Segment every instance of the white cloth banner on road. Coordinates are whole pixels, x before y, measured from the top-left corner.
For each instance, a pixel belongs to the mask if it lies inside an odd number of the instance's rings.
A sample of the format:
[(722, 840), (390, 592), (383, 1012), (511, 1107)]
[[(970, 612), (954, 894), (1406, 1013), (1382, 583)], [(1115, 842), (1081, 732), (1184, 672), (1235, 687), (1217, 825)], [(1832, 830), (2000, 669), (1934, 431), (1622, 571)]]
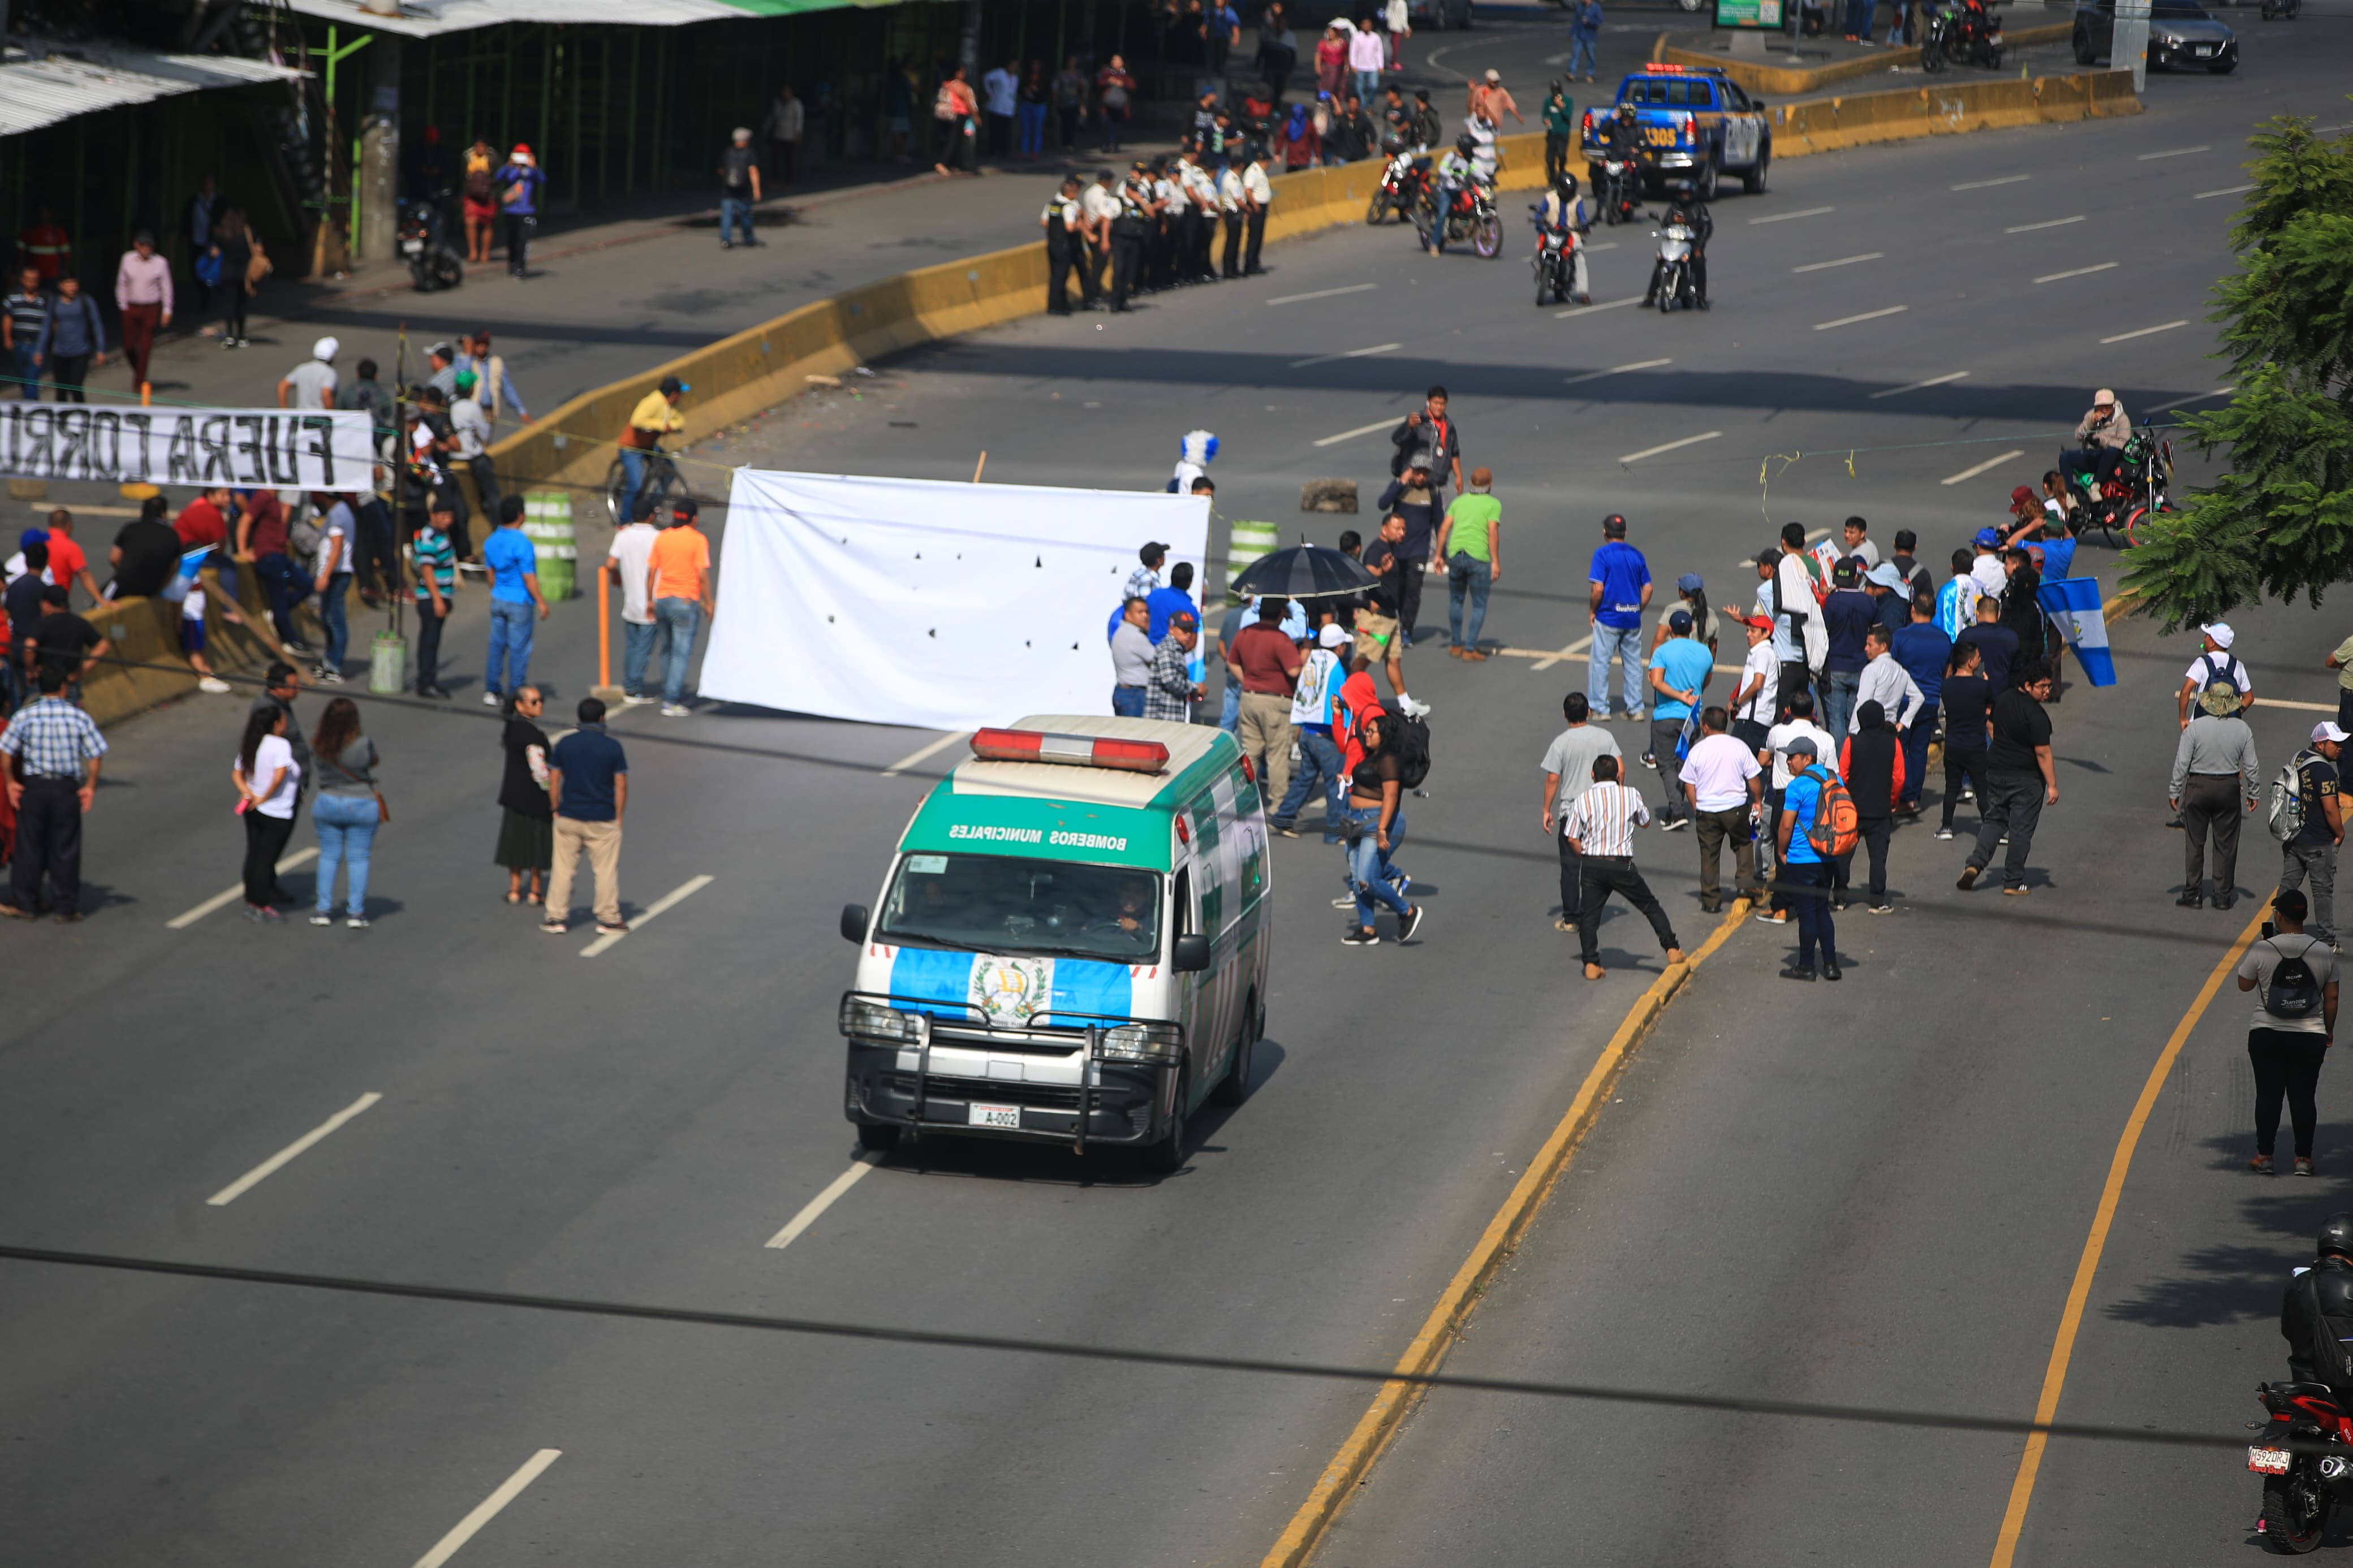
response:
[(370, 416), (365, 411), (135, 407), (14, 402), (0, 405), (0, 474), (20, 479), (353, 491), (371, 488), (375, 457)]
[(1143, 544), (1156, 541), (1169, 546), (1162, 576), (1181, 561), (1201, 572), (1209, 517), (1207, 497), (765, 471), (735, 469), (719, 570), (717, 611), (699, 687), (705, 698), (877, 723), (953, 731), (1006, 722), (1029, 712), (1110, 712), (1113, 681), (1105, 629)]

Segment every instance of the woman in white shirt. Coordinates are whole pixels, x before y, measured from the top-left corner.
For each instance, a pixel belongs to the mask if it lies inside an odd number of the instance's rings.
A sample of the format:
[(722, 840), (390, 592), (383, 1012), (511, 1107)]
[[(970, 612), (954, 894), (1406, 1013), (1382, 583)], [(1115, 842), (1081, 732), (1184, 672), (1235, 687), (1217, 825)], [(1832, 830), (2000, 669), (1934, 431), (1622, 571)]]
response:
[(276, 866), (291, 835), (301, 770), (285, 736), (286, 710), (273, 704), (251, 713), (231, 773), (242, 799), (237, 809), (245, 817), (246, 848), (243, 874), (246, 919), (275, 923), (283, 918), (268, 901), (276, 881)]

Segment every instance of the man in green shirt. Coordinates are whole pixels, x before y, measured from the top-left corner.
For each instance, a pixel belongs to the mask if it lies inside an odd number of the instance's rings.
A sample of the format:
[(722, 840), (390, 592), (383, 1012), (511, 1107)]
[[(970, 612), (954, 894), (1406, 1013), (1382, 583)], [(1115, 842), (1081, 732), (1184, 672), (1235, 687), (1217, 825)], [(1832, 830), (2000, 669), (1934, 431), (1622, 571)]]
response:
[(1577, 124), (1572, 101), (1567, 95), (1563, 80), (1555, 79), (1541, 116), (1546, 141), (1545, 181), (1548, 188), (1556, 184), (1567, 168), (1570, 147), (1577, 133)]
[[(1491, 657), (1478, 647), (1491, 587), (1500, 580), (1500, 501), (1492, 495), (1493, 471), (1483, 467), (1472, 469), (1469, 489), (1454, 498), (1436, 536), (1436, 558), (1447, 563), (1450, 584), (1450, 655), (1470, 661), (1484, 661)], [(1469, 601), (1467, 637), (1464, 613), (1466, 596)]]

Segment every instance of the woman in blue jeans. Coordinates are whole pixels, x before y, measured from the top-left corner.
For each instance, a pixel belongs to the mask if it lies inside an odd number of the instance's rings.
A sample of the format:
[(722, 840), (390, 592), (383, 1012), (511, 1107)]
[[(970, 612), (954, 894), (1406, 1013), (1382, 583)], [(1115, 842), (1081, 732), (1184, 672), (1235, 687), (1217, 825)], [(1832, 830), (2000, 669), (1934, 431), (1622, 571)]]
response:
[(1404, 837), (1405, 825), (1401, 811), (1402, 786), (1399, 761), (1388, 737), (1386, 714), (1376, 710), (1359, 721), (1363, 756), (1352, 775), (1346, 815), (1356, 837), (1350, 849), (1350, 872), (1355, 892), (1356, 926), (1342, 939), (1347, 946), (1376, 946), (1380, 940), (1375, 926), (1376, 902), (1389, 908), (1398, 917), (1398, 941), (1409, 941), (1421, 924), (1423, 910), (1409, 901), (1387, 879), (1388, 855)]
[(339, 866), (346, 873), (346, 927), (366, 929), (365, 898), (372, 859), (372, 843), (384, 811), (372, 772), (379, 758), (372, 742), (363, 734), (358, 709), (350, 699), (339, 697), (326, 704), (311, 746), (321, 790), (311, 810), (320, 842), (312, 926), (332, 926), (334, 885)]

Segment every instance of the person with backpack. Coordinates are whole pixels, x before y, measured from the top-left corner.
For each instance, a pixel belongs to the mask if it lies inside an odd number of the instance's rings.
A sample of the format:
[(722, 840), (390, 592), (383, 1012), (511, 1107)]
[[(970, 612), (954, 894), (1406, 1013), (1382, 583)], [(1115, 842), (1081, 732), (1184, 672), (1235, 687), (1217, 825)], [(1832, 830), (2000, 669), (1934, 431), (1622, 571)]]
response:
[(2199, 695), (2217, 680), (2227, 680), (2239, 693), (2242, 710), (2251, 710), (2256, 705), (2253, 681), (2244, 663), (2231, 653), (2235, 640), (2235, 631), (2226, 623), (2218, 622), (2201, 626), (2201, 653), (2187, 669), (2177, 695), (2179, 727), (2186, 730), (2191, 721), (2190, 707)]
[(1423, 907), (1410, 902), (1391, 882), (1387, 861), (1404, 836), (1406, 825), (1401, 805), (1407, 760), (1395, 734), (1398, 716), (1377, 708), (1360, 718), (1356, 734), (1360, 756), (1351, 772), (1346, 815), (1355, 921), (1342, 942), (1355, 947), (1377, 946), (1380, 939), (1375, 926), (1376, 903), (1388, 906), (1397, 916), (1398, 942), (1410, 941), (1423, 921)]
[(2179, 736), (2168, 799), (2185, 828), (2185, 877), (2179, 906), (2200, 909), (2204, 898), (2204, 862), (2207, 841), (2211, 832), (2214, 853), (2214, 908), (2228, 910), (2236, 899), (2235, 867), (2242, 813), (2252, 813), (2258, 802), (2259, 769), (2252, 730), (2238, 714), (2239, 695), (2227, 680), (2215, 680), (2199, 699), (2202, 711)]
[(1631, 834), (1651, 817), (1640, 792), (1620, 782), (1620, 758), (1603, 754), (1591, 763), (1592, 784), (1564, 813), (1562, 832), (1581, 859), (1582, 905), (1577, 922), (1584, 976), (1590, 982), (1604, 979), (1606, 971), (1599, 962), (1598, 929), (1603, 910), (1612, 892), (1620, 894), (1648, 919), (1670, 965), (1684, 963), (1684, 954), (1667, 916), (1633, 862)]
[(2313, 1150), (2318, 1076), (2333, 1036), (2339, 997), (2336, 955), (2330, 945), (2304, 931), (2309, 905), (2301, 890), (2278, 892), (2274, 901), (2274, 921), (2264, 922), (2263, 937), (2250, 947), (2237, 972), (2238, 989), (2260, 994), (2247, 1042), (2255, 1081), (2256, 1151), (2249, 1168), (2259, 1174), (2274, 1173), (2273, 1153), (2284, 1097), (2294, 1125), (2295, 1175), (2314, 1175)]
[(2339, 758), (2348, 731), (2335, 722), (2324, 721), (2314, 727), (2307, 748), (2298, 753), (2271, 786), (2270, 827), (2283, 845), (2284, 863), (2278, 889), (2292, 891), (2310, 877), (2311, 935), (2336, 947), (2333, 915), (2334, 871), (2345, 828), (2339, 784)]
[(1783, 876), (1796, 910), (1799, 936), (1797, 955), (1779, 973), (1782, 978), (1810, 982), (1816, 980), (1818, 951), (1820, 978), (1836, 983), (1843, 975), (1837, 960), (1830, 888), (1833, 868), (1841, 856), (1851, 853), (1860, 832), (1853, 802), (1838, 775), (1820, 762), (1814, 740), (1801, 734), (1788, 741), (1786, 748), (1791, 769), (1778, 816), (1777, 843)]
[[(1886, 865), (1895, 811), (1906, 782), (1905, 753), (1898, 730), (1887, 723), (1883, 705), (1874, 700), (1862, 701), (1856, 710), (1857, 729), (1841, 742), (1839, 770), (1855, 803), (1859, 838), (1868, 856), (1868, 911), (1875, 916), (1893, 912), (1886, 892)], [(1835, 862), (1832, 910), (1843, 910), (1848, 900), (1852, 856)]]
[(2006, 835), (2009, 839), (2002, 893), (2014, 897), (2028, 896), (2024, 870), (2042, 809), (2058, 804), (2059, 795), (2052, 748), (2052, 724), (2043, 705), (2052, 694), (2052, 678), (2047, 665), (2033, 660), (2015, 671), (2016, 684), (1997, 695), (1991, 708), (1991, 740), (1987, 757), (1987, 784), (1979, 798), (1981, 822), (1976, 843), (1956, 884), (1962, 890), (1971, 889)]

